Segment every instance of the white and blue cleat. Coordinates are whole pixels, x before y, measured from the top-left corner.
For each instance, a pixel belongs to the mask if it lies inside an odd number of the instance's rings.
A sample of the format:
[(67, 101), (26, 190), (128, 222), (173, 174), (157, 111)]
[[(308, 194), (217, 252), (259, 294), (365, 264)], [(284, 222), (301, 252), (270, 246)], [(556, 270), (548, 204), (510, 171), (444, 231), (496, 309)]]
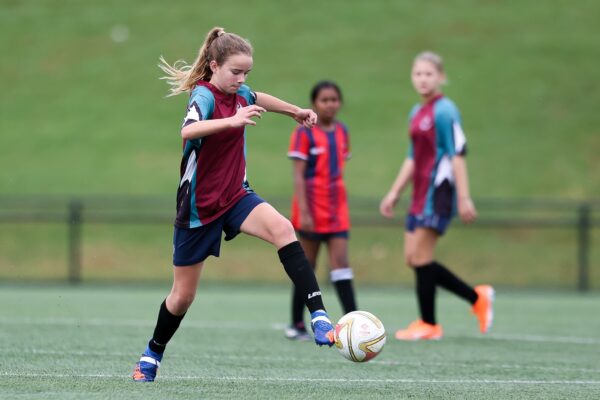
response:
[(152, 382), (155, 380), (162, 356), (162, 354), (156, 353), (148, 348), (146, 348), (139, 361), (135, 365), (134, 371), (132, 377), (134, 381), (141, 382)]
[(331, 346), (335, 343), (334, 334), (334, 329), (329, 318), (327, 314), (324, 310), (317, 310), (311, 314), (311, 325), (314, 335), (315, 343), (320, 346), (324, 345)]

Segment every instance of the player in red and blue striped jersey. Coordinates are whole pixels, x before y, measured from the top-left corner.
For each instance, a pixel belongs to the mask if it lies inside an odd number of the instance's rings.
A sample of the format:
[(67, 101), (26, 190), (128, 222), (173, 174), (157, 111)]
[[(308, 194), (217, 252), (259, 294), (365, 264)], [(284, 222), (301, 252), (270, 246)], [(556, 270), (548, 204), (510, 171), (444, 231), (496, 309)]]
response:
[(253, 63), (251, 44), (244, 38), (214, 27), (208, 34), (196, 60), (192, 66), (169, 65), (163, 59), (161, 67), (167, 74), (166, 80), (171, 84), (171, 95), (190, 92), (186, 116), (181, 131), (183, 139), (183, 155), (181, 163), (173, 244), (174, 282), (170, 293), (161, 305), (153, 335), (134, 370), (133, 380), (147, 382), (154, 380), (166, 346), (176, 331), (194, 298), (205, 259), (210, 256), (219, 256), (222, 232), (229, 241), (242, 232), (262, 239), (275, 246), (284, 269), (300, 293), (311, 314), (311, 324), (316, 344), (332, 346), (333, 342), (333, 328), (324, 307), (320, 290), (313, 271), (295, 234), (292, 224), (251, 190), (246, 179), (245, 126), (257, 124), (252, 119), (267, 111), (288, 115), (308, 129), (318, 121), (314, 111), (300, 108), (264, 93), (254, 92), (244, 83)]
[(443, 334), (441, 325), (437, 323), (435, 313), (435, 295), (437, 286), (441, 286), (469, 302), (473, 312), (478, 317), (481, 333), (487, 332), (493, 320), (492, 306), (494, 291), (490, 285), (482, 285), (472, 288), (434, 259), (434, 251), (438, 240), (444, 233), (457, 209), (462, 221), (469, 224), (475, 220), (477, 213), (469, 193), (466, 164), (464, 158), (466, 154), (466, 141), (459, 112), (455, 104), (441, 93), (440, 88), (446, 79), (441, 58), (435, 53), (425, 52), (418, 55), (413, 63), (412, 76), (413, 85), (422, 99), (422, 103), (415, 106), (411, 112), (409, 129), (411, 142), (409, 154), (404, 162), (392, 187), (381, 203), (380, 210), (385, 217), (393, 217), (393, 209), (406, 186), (412, 181), (413, 189), (411, 205), (407, 216), (404, 249), (406, 263), (415, 270), (417, 296), (421, 318), (395, 333), (398, 340), (417, 340), (440, 339)]
[[(345, 125), (335, 118), (342, 104), (342, 94), (338, 85), (330, 81), (321, 81), (314, 86), (311, 92), (312, 106), (318, 117), (318, 124), (310, 128), (298, 126), (291, 135), (288, 157), (293, 160), (294, 180), (294, 192), (291, 221), (298, 233), (299, 239), (310, 263), (315, 268), (319, 250), (322, 243), (326, 243), (328, 249), (331, 280), (335, 287), (343, 309), (345, 313), (357, 310), (352, 281), (353, 273), (348, 261), (348, 239), (350, 224), (347, 197), (343, 177), (345, 163), (350, 157), (350, 148), (348, 131)], [(292, 300), (292, 324), (284, 331), (287, 338), (298, 340), (306, 340), (310, 338), (305, 327), (303, 317), (304, 304), (301, 293), (293, 287)]]

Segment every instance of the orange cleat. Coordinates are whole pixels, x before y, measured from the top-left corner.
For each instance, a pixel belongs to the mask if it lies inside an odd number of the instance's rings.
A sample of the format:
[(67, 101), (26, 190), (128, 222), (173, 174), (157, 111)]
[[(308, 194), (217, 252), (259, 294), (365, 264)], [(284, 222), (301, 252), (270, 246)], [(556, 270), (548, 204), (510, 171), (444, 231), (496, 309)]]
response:
[(495, 292), (492, 286), (486, 285), (479, 285), (474, 288), (478, 295), (478, 298), (472, 308), (472, 313), (475, 314), (478, 319), (481, 333), (487, 333), (492, 326), (493, 318), (493, 304)]
[(435, 324), (435, 325), (427, 323), (421, 320), (418, 320), (411, 323), (406, 329), (398, 330), (395, 335), (395, 338), (398, 340), (408, 341), (427, 340), (438, 340), (442, 338), (443, 334), (442, 328), (440, 324)]

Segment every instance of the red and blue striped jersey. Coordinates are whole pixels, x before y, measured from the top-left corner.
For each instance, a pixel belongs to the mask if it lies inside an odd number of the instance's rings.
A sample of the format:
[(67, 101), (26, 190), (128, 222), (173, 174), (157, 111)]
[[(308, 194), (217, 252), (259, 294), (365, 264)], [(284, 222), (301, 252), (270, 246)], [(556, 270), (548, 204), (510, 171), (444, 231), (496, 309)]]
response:
[[(180, 170), (180, 180), (177, 196), (177, 214), (175, 225), (181, 228), (195, 228), (209, 223), (223, 214), (241, 198), (251, 191), (246, 178), (245, 137), (245, 127), (239, 127), (225, 130), (202, 138), (183, 141), (183, 154)], [(245, 84), (234, 94), (225, 94), (208, 82), (199, 81), (189, 98), (186, 116), (183, 123), (184, 126), (202, 120), (226, 118), (233, 116), (239, 108), (254, 104), (257, 96)]]
[(410, 113), (410, 135), (411, 143), (409, 155), (414, 161), (413, 186), (412, 200), (409, 213), (419, 216), (430, 216), (435, 214), (442, 216), (452, 216), (456, 209), (455, 182), (451, 159), (456, 155), (466, 155), (466, 140), (461, 125), (461, 119), (458, 109), (454, 103), (442, 95), (438, 95), (426, 104), (417, 104)]
[[(344, 164), (351, 156), (348, 130), (342, 123), (336, 122), (333, 131), (326, 132), (317, 125), (310, 129), (300, 126), (293, 131), (290, 142), (288, 157), (302, 160), (307, 162), (305, 173), (306, 193), (309, 209), (314, 222), (314, 231), (318, 233), (330, 233), (350, 230), (350, 222), (346, 190), (343, 179)], [(295, 228), (299, 229), (301, 222), (297, 198), (295, 193), (292, 203), (292, 212), (291, 221)]]

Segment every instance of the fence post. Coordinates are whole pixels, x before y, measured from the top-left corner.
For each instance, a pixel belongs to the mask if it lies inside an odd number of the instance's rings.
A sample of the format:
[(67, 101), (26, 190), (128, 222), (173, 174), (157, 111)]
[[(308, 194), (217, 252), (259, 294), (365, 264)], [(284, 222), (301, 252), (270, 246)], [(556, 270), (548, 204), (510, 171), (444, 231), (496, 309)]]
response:
[(68, 281), (73, 284), (81, 282), (81, 236), (82, 214), (83, 204), (78, 200), (72, 200), (68, 206), (68, 254)]
[(579, 291), (586, 292), (589, 288), (589, 244), (591, 221), (590, 222), (591, 213), (590, 204), (584, 203), (578, 207), (578, 221), (577, 225), (578, 233), (578, 238), (577, 242), (578, 246), (578, 287)]

